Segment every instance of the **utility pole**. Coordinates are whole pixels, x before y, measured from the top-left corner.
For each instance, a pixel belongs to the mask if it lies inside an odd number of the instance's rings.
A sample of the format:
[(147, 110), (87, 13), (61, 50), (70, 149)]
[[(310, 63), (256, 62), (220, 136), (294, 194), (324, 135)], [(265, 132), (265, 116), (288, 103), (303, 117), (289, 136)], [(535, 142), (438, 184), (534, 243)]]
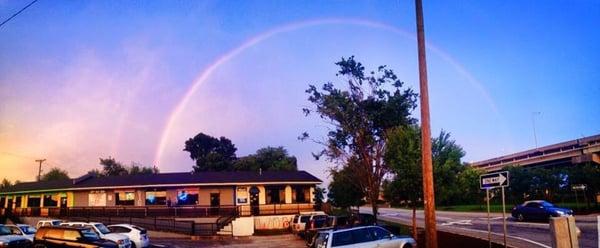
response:
[(425, 223), (425, 248), (438, 248), (435, 210), (434, 184), (432, 163), (431, 142), (430, 117), (429, 109), (428, 88), (427, 71), (425, 47), (424, 26), (422, 4), (422, 0), (415, 0), (417, 29), (418, 54), (419, 70), (421, 121), (421, 137), (423, 184), (424, 205)]
[(40, 181), (41, 181), (41, 169), (42, 163), (46, 161), (46, 159), (39, 159), (34, 161), (39, 163), (38, 176), (37, 180)]

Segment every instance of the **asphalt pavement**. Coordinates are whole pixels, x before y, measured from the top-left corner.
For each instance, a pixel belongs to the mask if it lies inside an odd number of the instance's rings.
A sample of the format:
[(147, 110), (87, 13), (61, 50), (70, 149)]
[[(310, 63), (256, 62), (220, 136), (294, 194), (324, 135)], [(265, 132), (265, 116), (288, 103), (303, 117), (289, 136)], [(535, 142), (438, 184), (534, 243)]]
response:
[[(462, 212), (436, 211), (436, 219), (438, 230), (471, 236), (486, 239), (488, 238), (487, 213), (473, 212)], [(538, 247), (551, 248), (549, 224), (541, 222), (519, 222), (514, 219), (507, 212), (507, 238), (509, 246), (516, 247)], [(580, 215), (575, 216), (576, 224), (581, 231), (581, 235), (579, 239), (580, 247), (584, 248), (588, 248), (598, 247), (597, 215)], [(412, 217), (412, 211), (404, 209), (385, 208), (381, 208), (379, 212), (379, 219), (407, 225), (410, 225)], [(501, 244), (503, 243), (503, 223), (502, 213), (490, 213), (491, 218), (492, 240)], [(417, 223), (419, 227), (423, 227), (424, 217), (422, 211), (417, 211)], [(366, 213), (371, 213), (370, 207), (361, 207), (360, 211)]]

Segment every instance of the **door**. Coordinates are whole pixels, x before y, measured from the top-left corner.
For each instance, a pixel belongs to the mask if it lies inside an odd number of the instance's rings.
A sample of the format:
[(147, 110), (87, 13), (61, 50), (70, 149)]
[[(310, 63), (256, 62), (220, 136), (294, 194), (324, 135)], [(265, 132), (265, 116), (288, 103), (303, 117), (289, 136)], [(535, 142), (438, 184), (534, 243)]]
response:
[(64, 216), (66, 215), (67, 203), (67, 197), (61, 197), (60, 200), (60, 216)]
[(7, 199), (7, 206), (6, 210), (7, 212), (11, 212), (12, 211), (13, 203), (13, 199), (11, 198), (12, 199)]
[(250, 194), (250, 198), (251, 214), (254, 215), (259, 215), (260, 210), (259, 207), (259, 194), (260, 192), (258, 188), (256, 187), (252, 187), (249, 192)]
[(219, 215), (220, 199), (220, 193), (212, 193), (211, 192), (210, 197), (211, 215)]

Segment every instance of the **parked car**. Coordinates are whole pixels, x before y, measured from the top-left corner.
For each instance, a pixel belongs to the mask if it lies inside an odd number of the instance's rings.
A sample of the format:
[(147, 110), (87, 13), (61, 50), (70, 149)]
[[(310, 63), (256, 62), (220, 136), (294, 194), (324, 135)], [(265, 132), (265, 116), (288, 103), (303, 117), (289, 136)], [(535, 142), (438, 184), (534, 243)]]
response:
[(38, 229), (43, 226), (59, 226), (59, 225), (64, 222), (60, 220), (41, 220), (37, 222), (36, 227)]
[(117, 224), (115, 225), (111, 225), (107, 226), (112, 233), (116, 233), (126, 235), (131, 240), (132, 247), (137, 248), (141, 248), (150, 246), (150, 241), (148, 237), (147, 230), (138, 226), (127, 224)]
[(88, 222), (90, 223), (82, 222), (68, 222), (60, 224), (62, 226), (77, 227), (81, 227), (88, 228), (92, 230), (97, 233), (100, 238), (109, 240), (113, 241), (117, 243), (119, 248), (127, 248), (131, 247), (131, 242), (129, 238), (125, 235), (121, 234), (113, 233), (103, 224), (98, 222)]
[(355, 214), (350, 216), (328, 216), (325, 223), (321, 224), (319, 221), (315, 221), (314, 225), (308, 224), (305, 233), (305, 239), (307, 247), (314, 247), (315, 241), (318, 233), (326, 230), (333, 229), (339, 229), (355, 227), (362, 226), (370, 226), (375, 225), (375, 221), (372, 215), (366, 214), (362, 214), (362, 218), (360, 215)]
[(519, 221), (532, 220), (540, 220), (547, 221), (551, 217), (568, 216), (573, 214), (573, 211), (571, 209), (561, 208), (554, 205), (546, 201), (540, 200), (535, 200), (533, 201), (527, 201), (520, 205), (515, 206), (511, 211), (511, 215)]
[(310, 221), (312, 216), (328, 216), (323, 212), (318, 211), (320, 212), (303, 212), (294, 216), (294, 218), (290, 226), (291, 232), (297, 234), (304, 230), (305, 228), (306, 223)]
[(25, 237), (21, 235), (14, 235), (12, 231), (7, 227), (3, 225), (0, 225), (0, 247), (31, 247), (32, 243), (30, 240)]
[(31, 226), (24, 224), (18, 224), (14, 225), (5, 225), (6, 227), (10, 229), (13, 235), (19, 235), (24, 237), (28, 239), (33, 242), (33, 238), (37, 230), (37, 229)]
[(416, 242), (413, 238), (406, 236), (396, 236), (392, 234), (387, 230), (378, 226), (363, 226), (361, 227), (357, 227), (339, 230), (333, 229), (325, 231), (319, 232), (316, 237), (314, 247), (320, 248), (341, 247), (349, 248), (354, 247), (367, 248), (374, 247), (388, 248), (386, 247), (409, 248), (416, 247)]
[(93, 248), (97, 247), (110, 248), (115, 248), (120, 247), (115, 242), (101, 238), (91, 228), (58, 226), (44, 226), (39, 229), (34, 237), (34, 248), (53, 248), (64, 247), (68, 248), (73, 247), (78, 247)]

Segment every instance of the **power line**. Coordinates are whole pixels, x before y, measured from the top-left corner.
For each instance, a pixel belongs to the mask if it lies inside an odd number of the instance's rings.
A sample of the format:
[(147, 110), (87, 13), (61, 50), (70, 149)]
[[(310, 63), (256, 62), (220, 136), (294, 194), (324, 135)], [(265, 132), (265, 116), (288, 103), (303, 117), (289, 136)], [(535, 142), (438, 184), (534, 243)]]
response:
[(12, 16), (5, 20), (1, 23), (0, 22), (0, 27), (1, 27), (6, 23), (18, 15), (26, 9), (38, 1), (39, 0), (33, 0), (33, 1), (14, 14)]

